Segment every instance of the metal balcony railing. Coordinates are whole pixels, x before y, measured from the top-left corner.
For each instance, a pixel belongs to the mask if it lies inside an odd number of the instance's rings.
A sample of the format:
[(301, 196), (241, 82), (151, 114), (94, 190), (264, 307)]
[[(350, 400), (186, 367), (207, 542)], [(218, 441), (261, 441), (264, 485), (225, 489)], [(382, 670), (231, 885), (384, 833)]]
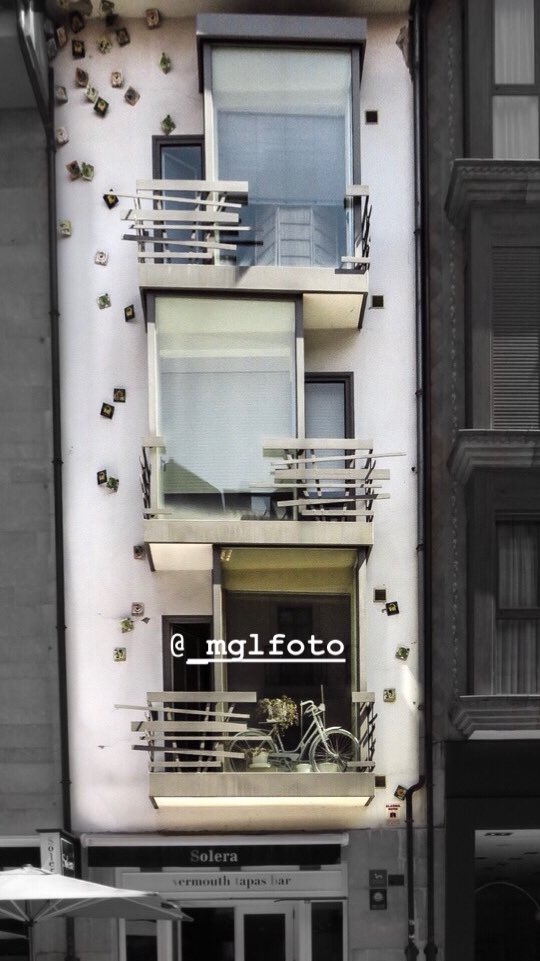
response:
[(120, 209), (121, 218), (128, 222), (130, 232), (122, 239), (135, 241), (138, 246), (138, 261), (169, 264), (202, 263), (219, 263), (224, 255), (229, 258), (234, 257), (237, 247), (252, 228), (240, 224), (240, 211), (247, 198), (247, 182), (226, 181), (166, 180), (137, 181), (135, 196), (126, 198), (133, 201), (132, 206)]
[[(147, 753), (149, 773), (215, 773), (233, 770), (241, 775), (237, 765), (231, 762), (244, 760), (243, 754), (234, 745), (234, 739), (246, 731), (252, 735), (259, 722), (250, 721), (251, 715), (244, 710), (257, 701), (257, 693), (232, 691), (225, 692), (190, 691), (186, 692), (148, 692), (146, 705), (116, 705), (116, 707), (144, 712), (144, 719), (131, 722), (131, 731), (139, 737), (131, 749)], [(346, 773), (368, 773), (374, 770), (375, 731), (374, 694), (367, 692), (352, 692), (353, 730), (359, 743), (358, 753), (347, 765)]]
[[(229, 264), (269, 266), (326, 266), (365, 273), (369, 267), (371, 209), (368, 187), (352, 184), (345, 189), (344, 208), (311, 204), (248, 204), (248, 183), (243, 181), (169, 180), (137, 180), (135, 195), (119, 194), (122, 199), (130, 201), (130, 206), (120, 209), (121, 218), (130, 225), (123, 239), (137, 242), (139, 264)], [(354, 235), (347, 244), (345, 220), (351, 224)], [(342, 254), (344, 244), (350, 248)]]
[(394, 454), (374, 454), (372, 440), (313, 438), (273, 438), (264, 441), (263, 450), (264, 456), (274, 456), (281, 453), (281, 459), (272, 462), (272, 474), (276, 492), (282, 492), (287, 496), (276, 500), (276, 508), (285, 511), (288, 518), (300, 520), (355, 520), (362, 519), (369, 523), (373, 518), (373, 505), (376, 499), (389, 499), (390, 494), (382, 490), (382, 482), (390, 479), (390, 470), (376, 467), (377, 458), (398, 456)]

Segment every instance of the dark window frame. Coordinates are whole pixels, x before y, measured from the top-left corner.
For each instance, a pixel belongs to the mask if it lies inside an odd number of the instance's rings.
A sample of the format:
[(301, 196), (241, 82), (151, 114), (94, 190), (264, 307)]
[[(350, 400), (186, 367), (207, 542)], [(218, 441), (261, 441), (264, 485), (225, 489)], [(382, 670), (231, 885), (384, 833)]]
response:
[(493, 429), (493, 403), (491, 355), (493, 306), (493, 248), (498, 247), (540, 247), (540, 223), (537, 212), (533, 210), (519, 210), (512, 206), (494, 208), (474, 208), (471, 212), (467, 242), (468, 247), (467, 280), (466, 338), (468, 363), (465, 374), (466, 388), (466, 427), (474, 429)]
[(538, 96), (540, 110), (540, 0), (534, 0), (535, 8), (535, 84), (516, 84), (508, 85), (496, 84), (494, 78), (494, 27), (493, 0), (467, 0), (465, 19), (465, 154), (470, 157), (493, 157), (492, 97), (496, 95)]
[(526, 518), (540, 523), (540, 469), (527, 469), (475, 470), (467, 487), (468, 593), (468, 676), (467, 693), (488, 696), (492, 695), (492, 657), (495, 643), (497, 622), (498, 566), (497, 523), (503, 520)]
[(312, 383), (339, 383), (343, 385), (344, 389), (344, 438), (352, 438), (355, 436), (354, 431), (354, 372), (313, 372), (305, 371), (304, 378), (305, 384)]
[(195, 134), (193, 135), (181, 135), (173, 136), (157, 135), (152, 137), (152, 161), (153, 179), (162, 179), (161, 168), (161, 151), (163, 146), (171, 147), (178, 146), (188, 146), (199, 147), (201, 152), (201, 165), (202, 179), (205, 179), (205, 143), (203, 134)]
[(162, 653), (163, 691), (175, 691), (173, 678), (174, 672), (173, 658), (171, 653), (170, 644), (173, 626), (180, 623), (198, 625), (207, 625), (209, 638), (213, 638), (213, 617), (210, 615), (162, 615)]

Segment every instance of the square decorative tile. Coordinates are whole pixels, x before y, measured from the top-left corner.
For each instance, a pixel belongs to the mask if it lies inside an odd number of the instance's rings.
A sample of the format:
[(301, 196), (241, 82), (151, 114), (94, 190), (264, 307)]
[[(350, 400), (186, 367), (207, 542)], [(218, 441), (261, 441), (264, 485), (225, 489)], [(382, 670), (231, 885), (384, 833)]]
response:
[(97, 299), (98, 307), (101, 309), (109, 308), (111, 305), (110, 294), (106, 293), (101, 295)]
[(94, 111), (99, 115), (103, 117), (106, 114), (109, 107), (109, 103), (99, 96), (94, 106)]
[(140, 98), (140, 94), (132, 87), (130, 85), (127, 89), (124, 95), (124, 99), (129, 105), (133, 106), (137, 103)]
[(124, 79), (122, 71), (113, 71), (111, 74), (110, 80), (112, 88), (119, 88), (123, 87)]
[(112, 419), (114, 415), (114, 406), (108, 403), (104, 402), (101, 407), (100, 413), (103, 418)]
[(146, 15), (146, 22), (149, 29), (154, 29), (160, 25), (161, 18), (159, 10), (155, 8), (151, 8), (146, 10), (145, 17)]
[(108, 262), (108, 253), (105, 251), (99, 250), (95, 252), (94, 263), (97, 265), (106, 266)]
[(75, 39), (72, 42), (72, 55), (74, 59), (80, 59), (84, 58), (86, 54), (85, 45), (84, 41)]

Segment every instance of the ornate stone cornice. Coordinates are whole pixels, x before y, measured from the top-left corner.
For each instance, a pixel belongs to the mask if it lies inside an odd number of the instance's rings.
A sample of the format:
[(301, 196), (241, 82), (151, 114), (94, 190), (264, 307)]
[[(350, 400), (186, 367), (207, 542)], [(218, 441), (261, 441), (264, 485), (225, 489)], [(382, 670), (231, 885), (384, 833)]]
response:
[(451, 474), (458, 482), (465, 484), (475, 469), (507, 469), (540, 468), (540, 431), (480, 430), (460, 430), (448, 461), (448, 467)]
[(503, 732), (537, 731), (540, 738), (540, 695), (465, 695), (458, 698), (451, 715), (451, 720), (457, 730), (467, 737), (487, 731)]
[(518, 160), (456, 159), (453, 163), (445, 206), (446, 213), (450, 221), (459, 228), (464, 228), (473, 207), (487, 207), (511, 203), (515, 207), (540, 205), (540, 160)]

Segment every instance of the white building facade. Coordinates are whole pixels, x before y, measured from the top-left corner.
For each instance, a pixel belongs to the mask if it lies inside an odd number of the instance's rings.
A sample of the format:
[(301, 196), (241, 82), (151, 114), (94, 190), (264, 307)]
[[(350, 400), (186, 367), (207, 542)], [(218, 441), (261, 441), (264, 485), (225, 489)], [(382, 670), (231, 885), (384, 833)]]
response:
[[(423, 794), (414, 794), (416, 858), (405, 818), (420, 776), (423, 695), (419, 643), (419, 455), (414, 180), (413, 84), (398, 39), (408, 20), (402, 5), (330, 4), (324, 16), (308, 16), (300, 3), (269, 16), (250, 3), (232, 13), (223, 5), (199, 3), (176, 13), (102, 10), (78, 23), (72, 11), (54, 61), (60, 360), (62, 421), (66, 631), (71, 830), (80, 841), (82, 870), (95, 880), (155, 890), (177, 900), (195, 922), (177, 929), (172, 922), (78, 922), (76, 952), (81, 959), (188, 960), (211, 952), (219, 959), (283, 958), (388, 961), (401, 957), (410, 937), (423, 937)], [(258, 701), (285, 696), (327, 708), (283, 733), (286, 759), (271, 741)], [(313, 725), (339, 729), (308, 740)]]

